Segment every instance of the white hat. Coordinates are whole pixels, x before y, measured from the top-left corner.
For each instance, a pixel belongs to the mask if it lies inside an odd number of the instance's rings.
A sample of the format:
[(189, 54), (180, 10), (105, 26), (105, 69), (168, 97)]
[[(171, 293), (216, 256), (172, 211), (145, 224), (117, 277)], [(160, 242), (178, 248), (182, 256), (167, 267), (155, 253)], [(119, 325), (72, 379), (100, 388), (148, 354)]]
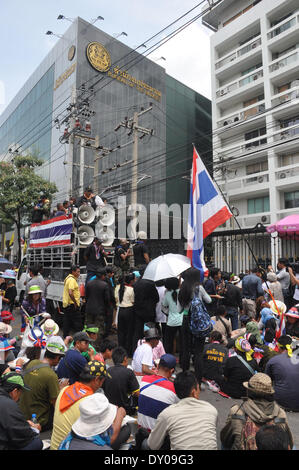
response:
[[(272, 299), (269, 303), (270, 308), (272, 312), (279, 315), (282, 313), (284, 314), (286, 312), (287, 308), (285, 304), (281, 301), (275, 300), (275, 305), (273, 300)], [(278, 309), (279, 311), (276, 310)], [(277, 305), (277, 309), (276, 307)]]
[(52, 336), (47, 339), (46, 348), (49, 351), (54, 353), (55, 354), (59, 354), (64, 355), (67, 350), (67, 348), (63, 340), (60, 336)]
[(50, 336), (57, 335), (59, 331), (59, 326), (51, 319), (47, 319), (43, 325), (42, 324), (41, 328), (43, 332), (46, 337)]
[(10, 325), (3, 323), (5, 322), (0, 322), (0, 335), (8, 334), (12, 331), (12, 327)]
[(105, 395), (101, 393), (95, 393), (81, 400), (79, 406), (80, 412), (80, 416), (77, 421), (73, 424), (72, 429), (78, 436), (88, 438), (105, 432), (112, 424), (115, 418), (117, 411), (117, 406), (110, 404)]
[(240, 282), (240, 278), (238, 276), (235, 276), (229, 281), (233, 284), (238, 284)]
[(142, 231), (139, 231), (138, 234), (138, 239), (143, 240), (141, 239), (145, 240), (147, 239), (147, 235), (146, 232)]

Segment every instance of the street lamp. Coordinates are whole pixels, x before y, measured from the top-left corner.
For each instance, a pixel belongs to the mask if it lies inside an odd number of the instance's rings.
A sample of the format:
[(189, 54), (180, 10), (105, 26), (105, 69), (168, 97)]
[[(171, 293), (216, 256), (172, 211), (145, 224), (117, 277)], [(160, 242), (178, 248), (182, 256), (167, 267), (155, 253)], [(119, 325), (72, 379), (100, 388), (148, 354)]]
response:
[(68, 18), (63, 15), (60, 14), (57, 18), (57, 20), (63, 20), (61, 19), (66, 20), (72, 22), (74, 21), (74, 19)]
[(93, 20), (92, 18), (90, 22), (92, 24), (93, 24), (97, 21), (99, 20), (103, 20), (105, 19), (101, 16), (98, 16), (98, 17)]
[(58, 35), (52, 32), (52, 31), (48, 31), (44, 34), (49, 35), (53, 35), (59, 38), (60, 38), (64, 37), (62, 35)]
[(114, 36), (115, 40), (116, 39), (121, 36), (127, 36), (129, 35), (125, 32), (120, 32), (122, 33), (119, 33), (115, 35)]

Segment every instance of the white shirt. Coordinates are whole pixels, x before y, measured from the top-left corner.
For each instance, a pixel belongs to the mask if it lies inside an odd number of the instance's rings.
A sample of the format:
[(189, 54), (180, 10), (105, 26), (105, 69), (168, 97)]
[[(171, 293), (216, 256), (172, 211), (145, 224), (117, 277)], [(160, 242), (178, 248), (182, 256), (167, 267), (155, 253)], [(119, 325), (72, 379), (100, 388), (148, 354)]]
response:
[(149, 367), (150, 368), (154, 367), (153, 358), (153, 352), (152, 348), (149, 344), (145, 342), (138, 346), (134, 353), (132, 361), (132, 367), (135, 372), (141, 373), (142, 371), (142, 366), (143, 364)]
[(159, 296), (159, 301), (156, 305), (156, 316), (155, 321), (158, 323), (165, 323), (167, 322), (167, 318), (165, 314), (162, 311), (162, 302), (164, 298), (166, 291), (166, 290), (165, 286), (160, 286), (155, 288), (157, 289)]

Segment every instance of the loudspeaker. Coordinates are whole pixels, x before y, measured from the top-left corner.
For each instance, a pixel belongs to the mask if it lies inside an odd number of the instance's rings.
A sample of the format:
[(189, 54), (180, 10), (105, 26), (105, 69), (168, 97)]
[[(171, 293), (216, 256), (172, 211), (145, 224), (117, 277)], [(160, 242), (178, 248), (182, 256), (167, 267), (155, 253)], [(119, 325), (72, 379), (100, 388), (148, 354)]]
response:
[(78, 238), (81, 245), (88, 245), (92, 243), (94, 239), (94, 231), (91, 226), (85, 225), (83, 225), (78, 228), (77, 233)]
[(96, 215), (94, 210), (91, 206), (85, 205), (83, 205), (79, 207), (78, 214), (78, 220), (82, 223), (87, 224), (91, 224), (94, 220)]
[(114, 208), (111, 205), (107, 205), (104, 207), (97, 208), (97, 212), (98, 220), (103, 226), (109, 226), (113, 224), (115, 220), (115, 212)]
[(96, 237), (102, 240), (103, 245), (110, 246), (113, 244), (115, 238), (115, 234), (113, 230), (107, 226), (103, 226), (101, 222), (98, 222), (95, 227), (95, 231)]

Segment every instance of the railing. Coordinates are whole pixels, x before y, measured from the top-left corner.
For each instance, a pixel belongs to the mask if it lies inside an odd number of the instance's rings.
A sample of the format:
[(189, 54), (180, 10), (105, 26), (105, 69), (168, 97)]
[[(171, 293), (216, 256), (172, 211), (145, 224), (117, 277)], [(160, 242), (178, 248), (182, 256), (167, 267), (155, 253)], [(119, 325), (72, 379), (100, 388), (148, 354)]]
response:
[(274, 140), (275, 142), (285, 140), (291, 139), (295, 136), (299, 134), (299, 124), (295, 124), (295, 125), (284, 128), (277, 131), (273, 133)]
[[(241, 192), (252, 189), (257, 190), (259, 185), (265, 184), (269, 182), (269, 171), (264, 171), (253, 174), (231, 179), (227, 179), (227, 181), (225, 184), (225, 189), (230, 191), (239, 190)], [(254, 184), (254, 188), (252, 187)]]
[(259, 79), (263, 77), (263, 70), (264, 69), (260, 68), (254, 72), (247, 75), (243, 78), (226, 85), (220, 89), (216, 92), (216, 97), (219, 98), (236, 90), (244, 86), (255, 82)]
[(244, 108), (242, 108), (242, 110), (226, 116), (217, 122), (217, 127), (220, 128), (229, 125), (237, 123), (238, 121), (242, 121), (248, 118), (256, 115), (265, 111), (265, 104), (263, 100), (259, 102)]
[(272, 106), (276, 106), (283, 103), (294, 100), (299, 98), (299, 79), (298, 82), (298, 86), (293, 87), (275, 95), (272, 98)]
[(298, 16), (298, 11), (296, 11), (293, 16), (293, 17), (287, 19), (282, 22), (280, 26), (275, 25), (267, 34), (268, 40), (270, 40), (286, 31), (291, 28), (297, 23), (298, 19), (297, 14)]
[(256, 38), (251, 42), (247, 45), (243, 45), (219, 60), (215, 63), (215, 69), (217, 70), (226, 65), (243, 56), (243, 55), (248, 53), (257, 48), (261, 45), (261, 38), (259, 37), (260, 38)]
[(274, 63), (269, 66), (269, 70), (271, 73), (275, 71), (279, 70), (295, 62), (298, 62), (298, 52), (296, 51), (297, 52), (289, 53), (291, 54), (287, 57), (283, 59), (279, 59), (274, 62), (276, 63)]
[(285, 167), (280, 167), (275, 173), (275, 179), (280, 181), (283, 182), (287, 180), (287, 179), (291, 177), (295, 177), (299, 175), (299, 164), (295, 165), (289, 165)]

